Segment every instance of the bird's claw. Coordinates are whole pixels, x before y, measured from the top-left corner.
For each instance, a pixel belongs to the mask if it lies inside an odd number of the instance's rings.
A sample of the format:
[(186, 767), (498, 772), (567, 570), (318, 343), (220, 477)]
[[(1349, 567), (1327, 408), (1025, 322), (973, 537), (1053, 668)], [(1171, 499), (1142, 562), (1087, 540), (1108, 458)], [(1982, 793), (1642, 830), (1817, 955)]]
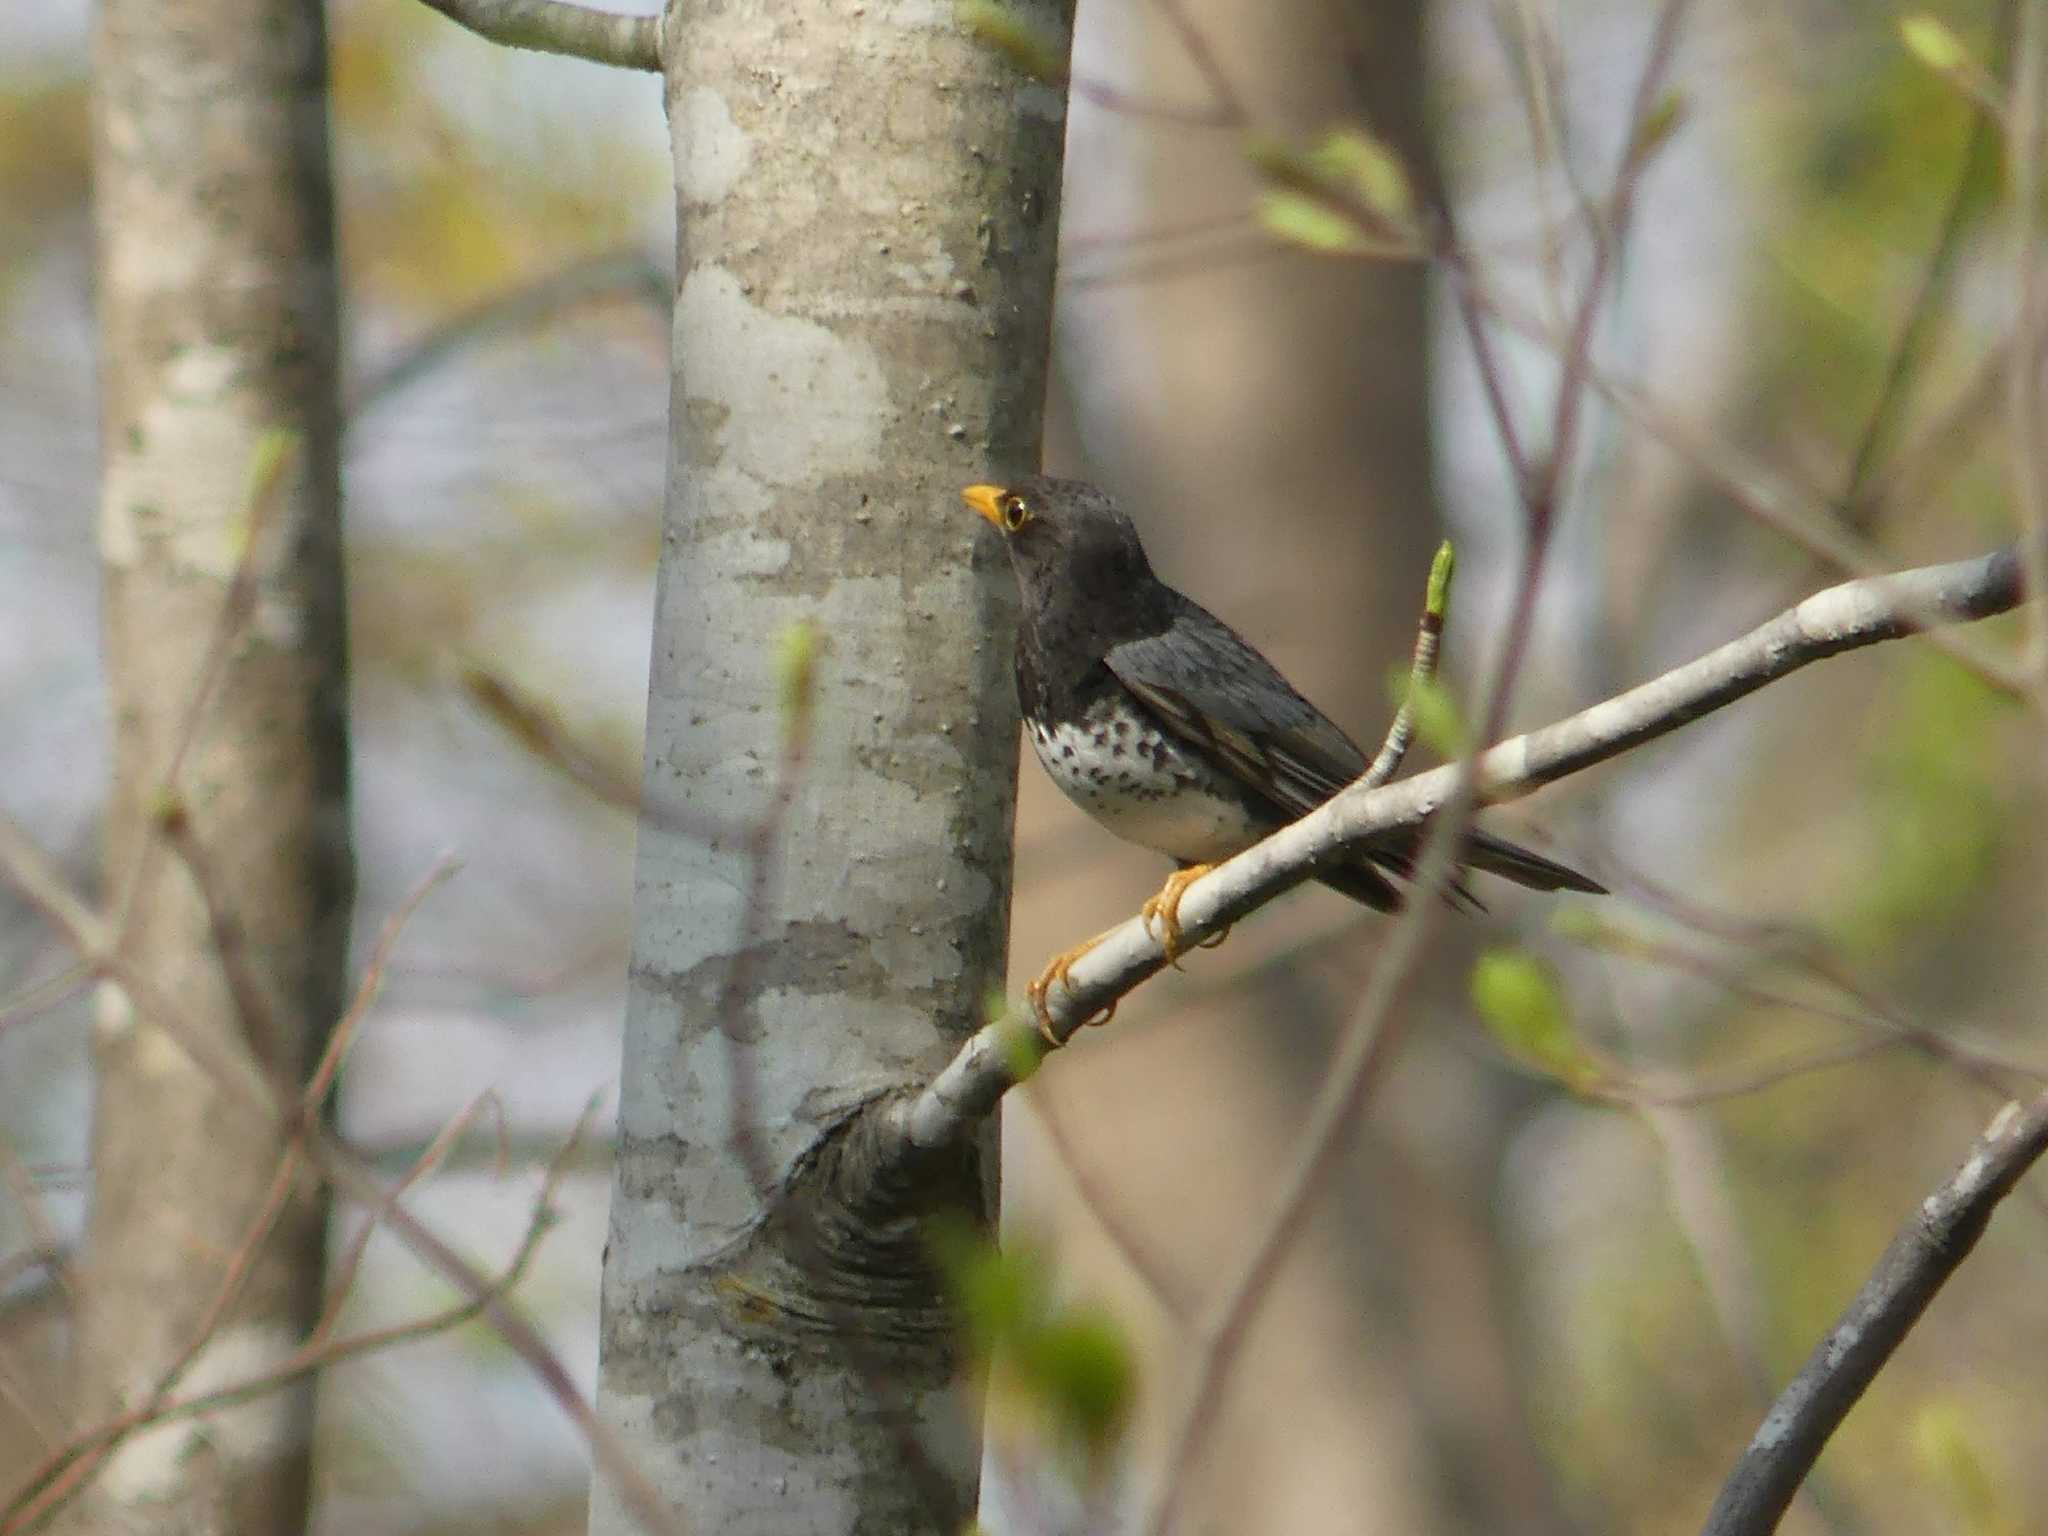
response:
[[(1074, 964), (1097, 945), (1105, 935), (1098, 936), (1056, 956), (1039, 976), (1027, 986), (1027, 999), (1032, 1009), (1039, 1034), (1052, 1047), (1061, 1046), (1065, 1040), (1056, 1031), (1047, 1000), (1048, 990), (1056, 983), (1072, 995), (1074, 989), (1070, 973)], [(1105, 1025), (1114, 1017), (1118, 1003), (1113, 999), (1106, 1007), (1080, 1021), (1074, 1029)]]
[[(1170, 876), (1157, 894), (1146, 902), (1141, 910), (1141, 917), (1149, 930), (1156, 919), (1160, 926), (1160, 940), (1166, 962), (1178, 968), (1179, 956), (1185, 952), (1177, 910), (1187, 887), (1214, 869), (1214, 864), (1196, 864), (1177, 870)], [(1220, 944), (1229, 932), (1227, 925), (1222, 931), (1199, 943), (1196, 947), (1210, 948)]]

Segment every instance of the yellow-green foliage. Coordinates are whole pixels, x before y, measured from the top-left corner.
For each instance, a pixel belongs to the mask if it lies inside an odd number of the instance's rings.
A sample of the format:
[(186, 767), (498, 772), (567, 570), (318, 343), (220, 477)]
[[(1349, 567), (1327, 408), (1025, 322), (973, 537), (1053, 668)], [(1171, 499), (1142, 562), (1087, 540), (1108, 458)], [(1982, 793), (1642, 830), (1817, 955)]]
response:
[(1983, 1447), (1990, 1434), (1983, 1416), (1958, 1396), (1944, 1395), (1924, 1403), (1911, 1421), (1911, 1442), (1914, 1460), (1920, 1479), (1936, 1491), (1954, 1523), (1948, 1528), (1958, 1536), (2018, 1536), (2023, 1527), (2000, 1488), (2004, 1481), (1987, 1462)]
[[(1777, 194), (1762, 233), (1762, 252), (1775, 281), (1766, 285), (1767, 302), (1778, 308), (1783, 322), (1753, 329), (1760, 342), (1775, 343), (1776, 388), (1796, 391), (1801, 406), (1844, 440), (1860, 434), (1955, 190), (1976, 112), (1972, 99), (1886, 28), (1861, 26), (1819, 36), (1793, 91), (1748, 119), (1750, 156)], [(1984, 156), (1964, 210), (1963, 244), (1981, 230), (1999, 186), (1997, 154)], [(1951, 6), (1940, 19), (1946, 31), (1983, 59), (1989, 53), (1980, 21)], [(1819, 69), (1818, 58), (1839, 58), (1839, 68)]]
[(88, 130), (84, 79), (69, 75), (61, 78), (19, 77), (0, 79), (0, 299), (4, 296), (16, 263), (66, 214), (82, 214), (87, 186)]
[(1576, 1035), (1560, 978), (1554, 968), (1526, 950), (1499, 946), (1482, 954), (1474, 965), (1471, 980), (1472, 1001), (1493, 1037), (1513, 1059), (1577, 1092), (1597, 1087), (1607, 1075), (1604, 1065)]
[(1125, 1329), (1103, 1307), (1061, 1300), (1056, 1294), (1052, 1269), (1043, 1251), (1020, 1239), (999, 1247), (971, 1229), (952, 1227), (935, 1232), (934, 1243), (977, 1367), (990, 1379), (990, 1421), (1025, 1421), (1071, 1448), (1095, 1457), (1115, 1444), (1129, 1415), (1135, 1390), (1135, 1362)]
[[(333, 30), (330, 65), (337, 152), (342, 171), (337, 181), (351, 288), (358, 297), (393, 299), (439, 312), (453, 299), (474, 299), (638, 235), (646, 212), (669, 197), (662, 158), (609, 137), (579, 118), (569, 133), (546, 97), (521, 97), (532, 59), (509, 54), (451, 28), (425, 7), (360, 4), (342, 7)], [(490, 122), (487, 134), (436, 96), (430, 59), (446, 50), (461, 58), (464, 81), (502, 82), (506, 110)]]
[(1858, 948), (1884, 953), (1926, 927), (1954, 918), (1983, 887), (1992, 873), (2015, 795), (2008, 781), (2009, 757), (2003, 746), (2013, 707), (1970, 672), (1924, 646), (1897, 657), (1898, 680), (1865, 761), (1859, 821), (1869, 844), (1862, 874), (1852, 885), (1845, 934)]

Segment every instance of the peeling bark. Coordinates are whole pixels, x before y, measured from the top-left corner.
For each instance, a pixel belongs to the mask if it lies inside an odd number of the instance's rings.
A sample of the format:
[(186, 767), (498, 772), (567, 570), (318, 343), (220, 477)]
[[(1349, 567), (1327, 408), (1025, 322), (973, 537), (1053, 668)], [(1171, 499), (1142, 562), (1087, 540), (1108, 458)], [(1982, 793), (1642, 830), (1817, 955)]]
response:
[[(229, 1051), (250, 1051), (253, 1025), (237, 1015), (193, 870), (162, 843), (157, 819), (172, 792), (278, 1036), (266, 1071), (299, 1076), (339, 1007), (351, 895), (336, 401), (336, 282), (325, 114), (325, 45), (321, 7), (310, 0), (102, 0), (97, 16), (93, 88), (103, 473), (99, 539), (116, 767), (105, 837), (109, 897), (117, 909), (133, 895), (124, 953)], [(201, 1069), (110, 982), (98, 999), (93, 1195), (76, 1337), (77, 1423), (90, 1425), (138, 1403), (191, 1346), (278, 1165), (283, 1131)], [(310, 1396), (294, 1390), (237, 1408), (225, 1416), (136, 1437), (115, 1456), (76, 1511), (81, 1529), (167, 1532), (293, 1531), (304, 1525)], [(191, 1363), (188, 1384), (257, 1369), (291, 1349), (313, 1318), (321, 1275), (323, 1203), (303, 1189), (288, 1201), (220, 1327)], [(246, 538), (252, 472), (266, 436), (283, 429), (299, 446), (253, 557), (253, 601), (196, 716), (193, 702)], [(189, 733), (177, 783), (164, 780)]]
[[(659, 582), (618, 1163), (605, 1280), (600, 1405), (692, 1528), (724, 1532), (955, 1531), (972, 1510), (976, 1454), (972, 1401), (955, 1380), (950, 1331), (917, 1226), (941, 1207), (986, 1217), (993, 1158), (985, 1145), (879, 1166), (875, 1096), (928, 1073), (975, 1028), (1003, 970), (1016, 755), (1008, 578), (957, 503), (960, 484), (1037, 467), (1065, 104), (1058, 91), (1022, 81), (956, 27), (950, 7), (885, 0), (850, 8), (813, 0), (739, 0), (669, 11), (666, 97), (674, 142), (679, 234), (669, 493)], [(771, 909), (746, 933), (744, 844), (692, 841), (689, 825), (746, 826), (775, 796), (780, 734), (774, 640), (797, 620), (824, 636), (808, 762), (783, 825)], [(751, 1056), (750, 1101), (738, 1105), (717, 1002), (744, 946), (754, 980), (736, 1031)], [(732, 1132), (737, 1111), (780, 1188), (764, 1212)], [(600, 1485), (592, 1530), (629, 1530), (627, 1515)], [(1041, 4), (1040, 20), (1063, 39), (1072, 8)]]

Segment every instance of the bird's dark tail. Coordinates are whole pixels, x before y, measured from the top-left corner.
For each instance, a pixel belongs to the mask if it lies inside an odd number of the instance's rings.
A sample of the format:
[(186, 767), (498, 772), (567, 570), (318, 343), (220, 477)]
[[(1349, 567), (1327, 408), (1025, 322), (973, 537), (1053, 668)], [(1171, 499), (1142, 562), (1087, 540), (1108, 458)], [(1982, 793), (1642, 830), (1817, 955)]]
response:
[[(1565, 890), (1589, 894), (1607, 894), (1605, 886), (1571, 868), (1476, 829), (1468, 834), (1461, 856), (1462, 866), (1496, 875), (1533, 890), (1548, 892)], [(1403, 895), (1383, 871), (1411, 880), (1421, 835), (1415, 834), (1396, 844), (1371, 846), (1345, 865), (1318, 874), (1320, 882), (1382, 912), (1399, 911)], [(1455, 906), (1484, 911), (1484, 904), (1469, 890), (1462, 878), (1455, 878), (1446, 894)]]
[(1565, 890), (1589, 894), (1607, 894), (1606, 888), (1593, 879), (1566, 866), (1486, 833), (1475, 830), (1468, 834), (1463, 853), (1463, 862), (1469, 866), (1507, 879), (1530, 889), (1547, 892)]

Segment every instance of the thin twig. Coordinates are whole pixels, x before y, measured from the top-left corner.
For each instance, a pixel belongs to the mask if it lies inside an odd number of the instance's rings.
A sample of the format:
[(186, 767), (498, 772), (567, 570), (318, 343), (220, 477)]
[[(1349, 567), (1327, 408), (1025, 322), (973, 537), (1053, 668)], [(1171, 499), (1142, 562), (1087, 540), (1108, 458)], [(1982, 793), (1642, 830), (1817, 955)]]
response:
[[(267, 1369), (241, 1380), (178, 1400), (161, 1391), (136, 1408), (92, 1427), (63, 1445), (43, 1464), (0, 1516), (0, 1531), (9, 1536), (32, 1531), (44, 1524), (122, 1441), (139, 1431), (208, 1413), (281, 1390), (314, 1372), (341, 1361), (453, 1330), (479, 1315), (492, 1298), (508, 1293), (527, 1272), (540, 1240), (553, 1223), (552, 1204), (563, 1173), (587, 1125), (592, 1110), (586, 1109), (546, 1175), (525, 1233), (511, 1261), (494, 1281), (457, 1303), (411, 1321), (323, 1343), (317, 1332), (307, 1343)], [(60, 1489), (53, 1482), (53, 1467), (58, 1473), (77, 1468)], [(23, 1494), (35, 1494), (39, 1486), (49, 1487), (48, 1494), (23, 1504)]]
[(1555, 206), (1551, 170), (1567, 182), (1577, 199), (1581, 216), (1590, 227), (1598, 228), (1597, 214), (1576, 178), (1561, 134), (1569, 119), (1562, 96), (1555, 37), (1532, 0), (1516, 0), (1515, 11), (1518, 28), (1511, 37), (1504, 5), (1491, 7), (1510, 69), (1514, 69), (1516, 49), (1511, 45), (1519, 38), (1522, 59), (1521, 80), (1539, 222), (1544, 232), (1540, 252), (1545, 294), (1556, 321), (1562, 325), (1566, 301), (1563, 232)]
[(52, 1220), (31, 1172), (22, 1162), (9, 1139), (0, 1135), (0, 1182), (7, 1186), (32, 1244), (31, 1254), (42, 1256), (39, 1260), (69, 1306), (76, 1307), (76, 1296), (72, 1289), (67, 1256), (68, 1246), (61, 1237), (57, 1223)]
[(1185, 7), (1185, 0), (1154, 0), (1155, 7), (1167, 20), (1192, 63), (1204, 78), (1226, 123), (1243, 125), (1248, 119), (1244, 104), (1222, 67), (1202, 30), (1197, 27)]
[(727, 1068), (727, 1141), (763, 1212), (779, 1208), (786, 1213), (789, 1249), (798, 1267), (819, 1282), (813, 1299), (831, 1324), (832, 1343), (873, 1396), (877, 1409), (891, 1425), (904, 1470), (935, 1508), (943, 1505), (945, 1482), (917, 1435), (914, 1416), (895, 1397), (890, 1384), (890, 1361), (867, 1337), (859, 1311), (838, 1296), (831, 1282), (832, 1263), (817, 1212), (804, 1201), (784, 1201), (784, 1182), (759, 1137), (754, 1049), (745, 1026), (746, 1011), (759, 995), (757, 976), (767, 953), (789, 817), (801, 788), (808, 761), (815, 710), (817, 636), (801, 629), (789, 636), (784, 654), (783, 729), (776, 779), (769, 801), (743, 835), (747, 863), (739, 930), (714, 1008), (715, 1026), (725, 1043)]
[[(222, 1085), (295, 1130), (277, 1184), (291, 1160), (304, 1154), (338, 1193), (378, 1210), (406, 1245), (478, 1304), (479, 1313), (529, 1368), (586, 1439), (599, 1472), (611, 1480), (636, 1519), (650, 1532), (675, 1532), (683, 1528), (615, 1434), (599, 1420), (564, 1363), (524, 1315), (493, 1290), (487, 1278), (387, 1193), (376, 1173), (335, 1142), (301, 1098), (280, 1100), (273, 1085), (264, 1083), (243, 1057), (227, 1050), (183, 1016), (174, 1003), (109, 945), (109, 924), (77, 897), (47, 858), (4, 814), (0, 814), (0, 870), (64, 930), (83, 960), (123, 984), (132, 1007), (218, 1076)], [(19, 1507), (37, 1494), (30, 1489), (10, 1500), (0, 1536), (17, 1536)], [(325, 1074), (316, 1073), (315, 1082), (324, 1088)]]
[(480, 37), (503, 46), (567, 56), (638, 71), (659, 72), (663, 69), (661, 15), (634, 16), (606, 12), (558, 0), (422, 0), (430, 8)]
[[(235, 644), (255, 612), (265, 547), (303, 454), (303, 445), (297, 437), (280, 432), (260, 440), (253, 454), (250, 485), (245, 498), (240, 550), (174, 729), (171, 748), (158, 782), (165, 791), (175, 792), (190, 754), (197, 744), (209, 705), (227, 670)], [(132, 930), (154, 871), (159, 839), (147, 827), (142, 830), (113, 905), (115, 943), (122, 943)]]
[(762, 1207), (775, 1203), (781, 1183), (756, 1131), (754, 1055), (744, 1027), (746, 1010), (759, 993), (755, 979), (765, 954), (783, 850), (784, 829), (801, 782), (808, 754), (813, 708), (811, 668), (798, 667), (802, 678), (791, 687), (787, 702), (777, 775), (767, 807), (751, 826), (745, 840), (747, 864), (739, 931), (715, 1007), (715, 1024), (726, 1045), (728, 1088), (727, 1139)]
[(1776, 924), (1717, 914), (1631, 870), (1626, 881), (1631, 896), (1708, 936), (1761, 949), (1770, 957), (1784, 960), (1848, 999), (1855, 1007), (1845, 1008), (1770, 988), (1733, 974), (1702, 956), (1669, 943), (1611, 928), (1595, 928), (1577, 935), (1577, 942), (1664, 966), (1704, 979), (1748, 1001), (1770, 1007), (1779, 1007), (1884, 1035), (1892, 1041), (1954, 1067), (2001, 1098), (2048, 1079), (2048, 1065), (2010, 1056), (1977, 1041), (1964, 1040), (1915, 1019), (1860, 983), (1818, 935)]
[[(1396, 1007), (1443, 917), (1437, 894), (1450, 886), (1458, 844), (1479, 801), (1478, 759), (1470, 751), (1456, 764), (1445, 804), (1425, 839), (1414, 896), (1371, 974), (1359, 1007), (1344, 1031), (1330, 1074), (1266, 1216), (1196, 1330), (1194, 1361), (1168, 1436), (1155, 1493), (1139, 1528), (1147, 1536), (1167, 1536), (1194, 1461), (1253, 1317), (1360, 1110), (1397, 1050), (1406, 1013)], [(1598, 245), (1559, 383), (1548, 452), (1535, 473), (1520, 478), (1526, 520), (1522, 569), (1509, 621), (1482, 704), (1483, 732), (1474, 745), (1494, 739), (1504, 722), (1541, 586), (1542, 571), (1573, 452), (1594, 321), (1603, 296), (1606, 277), (1625, 242), (1633, 194), (1644, 158), (1632, 148), (1660, 87), (1689, 0), (1666, 0), (1629, 119), (1629, 145), (1616, 176), (1612, 219)], [(1511, 442), (1512, 421), (1503, 411), (1495, 420), (1504, 444)], [(1433, 577), (1431, 608), (1441, 608)]]
[(250, 1063), (196, 1023), (115, 947), (112, 927), (70, 888), (53, 861), (6, 815), (0, 812), (0, 872), (65, 935), (82, 962), (97, 976), (109, 977), (119, 985), (128, 1002), (245, 1106), (275, 1113), (275, 1094)]
[(190, 876), (206, 914), (210, 936), (244, 1041), (257, 1065), (278, 1085), (281, 1099), (292, 1091), (295, 1065), (289, 1058), (288, 1033), (270, 1002), (265, 985), (248, 953), (245, 926), (229, 901), (226, 882), (220, 879), (182, 801), (172, 796), (153, 817), (156, 830)]
[(0, 1032), (28, 1018), (39, 1015), (57, 1006), (90, 980), (90, 969), (75, 958), (50, 975), (28, 984), (0, 1003)]
[[(1866, 495), (1879, 459), (1889, 443), (1910, 394), (1910, 384), (1926, 354), (1928, 340), (1941, 313), (1940, 302), (1948, 293), (1968, 213), (1982, 194), (1983, 185), (1997, 160), (1998, 119), (1980, 107), (1974, 111), (1960, 164), (1930, 252), (1887, 362), (1874, 404), (1852, 454), (1841, 503), (1851, 523), (1862, 520), (1872, 506)], [(1998, 30), (2002, 37), (2011, 33), (2016, 0), (2005, 0)]]
[(542, 326), (575, 306), (622, 293), (637, 298), (665, 321), (673, 299), (673, 287), (667, 272), (645, 253), (630, 249), (600, 253), (484, 300), (437, 324), (356, 381), (348, 396), (345, 415), (351, 426), (390, 396), (397, 394), (456, 354), (482, 341)]
[(2000, 1110), (1957, 1171), (1915, 1208), (1844, 1313), (1776, 1400), (1721, 1491), (1703, 1527), (1704, 1536), (1763, 1536), (1774, 1529), (1831, 1435), (1946, 1282), (1972, 1251), (1997, 1206), (2048, 1147), (2048, 1092), (2024, 1107), (2013, 1101)]
[(1167, 102), (1135, 94), (1106, 81), (1083, 75), (1068, 75), (1067, 86), (1072, 95), (1112, 113), (1136, 119), (1147, 119), (1189, 127), (1220, 128), (1232, 126), (1237, 120), (1229, 107), (1219, 102), (1202, 105)]
[(1062, 233), (1060, 243), (1063, 264), (1077, 257), (1107, 251), (1126, 251), (1205, 238), (1221, 233), (1247, 232), (1253, 227), (1249, 216), (1241, 207), (1189, 219), (1176, 224), (1147, 226), (1121, 231)]
[[(2013, 230), (2014, 335), (2006, 396), (2006, 420), (2014, 502), (2029, 582), (2037, 590), (2048, 590), (2048, 489), (2044, 489), (2041, 454), (2042, 404), (2038, 358), (2048, 316), (2044, 306), (2037, 241), (2044, 101), (2044, 49), (2048, 49), (2048, 4), (2042, 0), (2021, 0), (2016, 40), (2007, 135), (2007, 160)], [(2030, 618), (2026, 665), (2037, 689), (2048, 688), (2048, 620), (2037, 607)]]
[[(1490, 707), (1483, 717), (1478, 740), (1491, 743), (1502, 731), (1534, 620), (1542, 572), (1567, 486), (1589, 382), (1593, 333), (1611, 277), (1626, 247), (1641, 178), (1651, 158), (1641, 145), (1693, 0), (1665, 0), (1658, 14), (1647, 55), (1625, 123), (1625, 135), (1604, 222), (1597, 231), (1592, 262), (1566, 344), (1552, 414), (1549, 446), (1533, 475), (1520, 479), (1525, 521), (1521, 575), (1500, 644)], [(1496, 428), (1508, 442), (1509, 421), (1496, 402)]]
[[(1828, 568), (1857, 577), (1880, 578), (1888, 568), (1882, 552), (1843, 526), (1824, 499), (1795, 485), (1726, 444), (1705, 442), (1675, 411), (1640, 386), (1596, 366), (1588, 374), (1592, 388), (1644, 432), (1683, 461), (1748, 516), (1776, 532)], [(1993, 688), (2018, 697), (2033, 698), (2018, 670), (1995, 650), (1941, 627), (1939, 617), (1931, 614), (1920, 618), (1934, 645)], [(1450, 267), (1446, 272), (1461, 293), (1471, 288), (1474, 303), (1509, 329), (1548, 346), (1563, 343), (1541, 319), (1497, 291), (1472, 286), (1469, 274)]]
[(601, 1421), (564, 1363), (522, 1311), (492, 1285), (491, 1281), (388, 1193), (376, 1174), (324, 1133), (308, 1141), (313, 1161), (340, 1194), (373, 1208), (411, 1250), (477, 1304), (479, 1314), (526, 1365), (589, 1444), (597, 1471), (612, 1482), (624, 1503), (645, 1530), (658, 1533), (683, 1531), (681, 1519), (640, 1469), (613, 1430)]
[(362, 1020), (379, 994), (399, 938), (427, 897), (461, 867), (455, 855), (443, 852), (404, 895), (382, 925), (365, 964), (353, 998), (332, 1031), (301, 1095), (301, 1114), (317, 1117), (343, 1061), (351, 1048)]
[(1415, 735), (1415, 696), (1434, 682), (1454, 565), (1453, 546), (1447, 541), (1441, 544), (1432, 565), (1425, 603), (1414, 645), (1407, 688), (1379, 750), (1359, 782), (1373, 787), (1390, 781), (1401, 766)]
[[(500, 1149), (504, 1142), (504, 1112), (502, 1098), (495, 1089), (485, 1089), (449, 1119), (390, 1189), (393, 1198), (401, 1197), (424, 1178), (437, 1170), (486, 1107), (495, 1111)], [(378, 1213), (372, 1211), (330, 1272), (326, 1305), (308, 1335), (308, 1344), (320, 1344), (338, 1323), (345, 1306), (352, 1297), (355, 1281), (369, 1244), (378, 1228)], [(581, 1140), (581, 1122), (571, 1140), (571, 1147)], [(554, 1166), (566, 1167), (567, 1148)]]
[(1202, 248), (1140, 253), (1121, 263), (1105, 261), (1060, 276), (1061, 288), (1070, 293), (1106, 290), (1191, 276), (1205, 276), (1229, 270), (1281, 262), (1297, 254), (1289, 247), (1278, 244), (1247, 222), (1241, 230)]
[(284, 1210), (300, 1172), (301, 1152), (295, 1141), (286, 1146), (256, 1212), (251, 1217), (187, 1345), (159, 1375), (141, 1405), (64, 1446), (37, 1466), (0, 1510), (0, 1536), (23, 1536), (44, 1526), (85, 1489), (138, 1425), (146, 1424), (169, 1400), (176, 1386), (213, 1339), (240, 1296), (260, 1252)]
[(1259, 1302), (1270, 1290), (1270, 1280), (1369, 1093), (1392, 1058), (1407, 1011), (1395, 1007), (1442, 920), (1443, 905), (1434, 895), (1447, 887), (1454, 869), (1452, 831), (1461, 820), (1454, 805), (1444, 822), (1430, 830), (1418, 868), (1415, 895), (1375, 965), (1359, 1007), (1345, 1031), (1327, 1079), (1312, 1108), (1291, 1165), (1280, 1180), (1250, 1243), (1196, 1327), (1190, 1376), (1172, 1420), (1155, 1494), (1139, 1528), (1143, 1536), (1166, 1536), (1191, 1473), (1193, 1458), (1219, 1403), (1223, 1385)]
[(1151, 1256), (1136, 1231), (1126, 1219), (1113, 1192), (1097, 1174), (1096, 1165), (1072, 1142), (1062, 1113), (1048, 1093), (1034, 1091), (1027, 1099), (1053, 1157), (1073, 1186), (1079, 1204), (1090, 1215), (1123, 1264), (1144, 1285), (1164, 1312), (1177, 1319), (1184, 1319), (1191, 1310), (1190, 1301), (1164, 1267)]

